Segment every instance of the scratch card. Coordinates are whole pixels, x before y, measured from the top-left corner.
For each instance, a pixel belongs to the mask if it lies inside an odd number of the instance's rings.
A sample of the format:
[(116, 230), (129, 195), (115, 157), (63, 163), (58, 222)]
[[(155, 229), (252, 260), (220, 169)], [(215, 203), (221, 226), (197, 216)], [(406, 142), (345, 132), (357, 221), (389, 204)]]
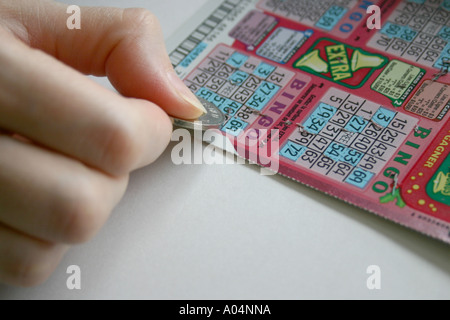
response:
[[(197, 23), (190, 23), (191, 28), (179, 34), (170, 54), (171, 61), (177, 73), (194, 94), (215, 104), (228, 119), (218, 131), (223, 138), (232, 143), (240, 156), (266, 167), (267, 159), (253, 158), (246, 141), (252, 140), (251, 146), (257, 148), (270, 158), (279, 162), (278, 173), (376, 214), (450, 244), (450, 74), (444, 72), (449, 69), (450, 47), (450, 6), (447, 0), (410, 1), (376, 0), (329, 0), (317, 1), (295, 0), (228, 0), (216, 4), (210, 11), (196, 14)], [(379, 7), (380, 28), (369, 27), (368, 20), (373, 11), (367, 10), (372, 4)]]

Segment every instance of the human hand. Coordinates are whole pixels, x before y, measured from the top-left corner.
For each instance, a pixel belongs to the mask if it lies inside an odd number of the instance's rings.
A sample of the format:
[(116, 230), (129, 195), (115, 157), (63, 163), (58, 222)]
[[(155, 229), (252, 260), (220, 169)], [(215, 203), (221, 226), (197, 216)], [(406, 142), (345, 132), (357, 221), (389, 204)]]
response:
[[(81, 30), (69, 30), (66, 25), (68, 6), (46, 0), (1, 0), (0, 5), (0, 152), (0, 282), (24, 286), (36, 285), (46, 280), (55, 268), (70, 245), (86, 241), (96, 233), (125, 192), (130, 172), (154, 161), (163, 151), (170, 140), (172, 125), (167, 113), (180, 118), (193, 119), (204, 113), (198, 101), (176, 76), (166, 53), (163, 38), (156, 18), (150, 12), (140, 9), (83, 8), (81, 12)], [(80, 73), (109, 77), (110, 81), (122, 95), (109, 91)]]

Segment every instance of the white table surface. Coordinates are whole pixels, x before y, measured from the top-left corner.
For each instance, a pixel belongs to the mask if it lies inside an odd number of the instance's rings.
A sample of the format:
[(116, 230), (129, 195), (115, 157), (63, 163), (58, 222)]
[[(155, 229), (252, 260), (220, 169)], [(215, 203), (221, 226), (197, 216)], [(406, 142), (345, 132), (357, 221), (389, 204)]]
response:
[[(152, 165), (133, 173), (127, 193), (102, 230), (92, 241), (72, 248), (48, 281), (40, 286), (32, 288), (14, 288), (0, 285), (0, 299), (317, 299), (450, 299), (450, 247), (444, 244), (315, 191), (280, 176), (261, 176), (257, 167), (250, 165), (173, 165), (170, 155), (172, 144), (161, 158)], [(160, 18), (166, 40), (208, 0), (122, 1), (69, 0), (64, 2), (80, 5), (110, 5), (148, 8)], [(365, 284), (369, 275), (365, 271), (369, 265), (378, 265), (381, 270), (381, 290), (369, 290)], [(78, 265), (81, 270), (81, 290), (70, 290), (66, 287), (67, 269), (71, 265)]]

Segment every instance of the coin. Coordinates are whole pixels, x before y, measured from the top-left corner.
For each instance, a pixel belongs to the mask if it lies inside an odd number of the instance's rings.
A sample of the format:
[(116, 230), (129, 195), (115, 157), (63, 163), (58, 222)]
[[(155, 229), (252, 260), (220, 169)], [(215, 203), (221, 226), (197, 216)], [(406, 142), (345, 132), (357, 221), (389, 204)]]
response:
[(219, 108), (218, 108), (212, 103), (202, 98), (198, 98), (205, 108), (207, 112), (203, 115), (197, 119), (193, 120), (188, 120), (176, 118), (172, 117), (173, 124), (178, 127), (182, 127), (187, 129), (202, 130), (213, 129), (218, 128), (223, 125), (226, 120), (225, 116)]

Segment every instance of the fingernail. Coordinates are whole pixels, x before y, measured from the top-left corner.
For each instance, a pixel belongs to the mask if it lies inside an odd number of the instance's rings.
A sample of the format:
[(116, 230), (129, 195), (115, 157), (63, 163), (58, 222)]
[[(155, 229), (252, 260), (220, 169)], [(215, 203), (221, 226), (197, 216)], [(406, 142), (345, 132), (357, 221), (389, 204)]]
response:
[(169, 80), (172, 85), (176, 90), (181, 97), (190, 104), (201, 112), (200, 116), (206, 113), (207, 112), (205, 108), (202, 104), (177, 75), (173, 72), (169, 72), (168, 75)]

